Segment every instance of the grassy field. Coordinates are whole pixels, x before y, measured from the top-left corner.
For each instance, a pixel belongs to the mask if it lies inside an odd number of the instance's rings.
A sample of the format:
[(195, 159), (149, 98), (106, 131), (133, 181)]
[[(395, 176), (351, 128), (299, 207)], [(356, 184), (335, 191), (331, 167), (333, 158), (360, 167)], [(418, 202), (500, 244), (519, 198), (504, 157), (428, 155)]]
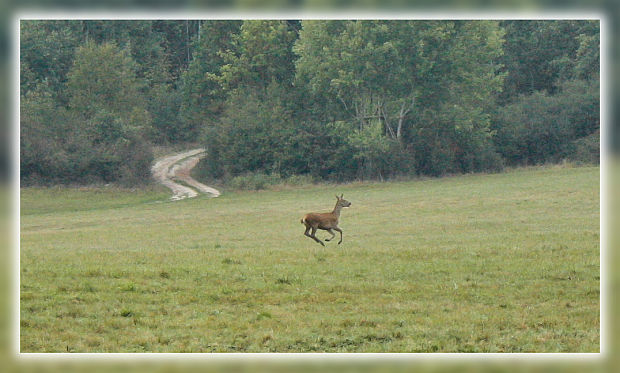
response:
[[(514, 170), (503, 174), (466, 176), (405, 182), (313, 186), (301, 188), (255, 192), (226, 192), (216, 200), (204, 197), (168, 203), (166, 190), (66, 189), (21, 189), (20, 314), (20, 347), (22, 352), (599, 352), (599, 167), (551, 167)], [(332, 210), (337, 192), (353, 203), (341, 213), (344, 244), (328, 243), (326, 249), (304, 236), (300, 218), (305, 212)]]

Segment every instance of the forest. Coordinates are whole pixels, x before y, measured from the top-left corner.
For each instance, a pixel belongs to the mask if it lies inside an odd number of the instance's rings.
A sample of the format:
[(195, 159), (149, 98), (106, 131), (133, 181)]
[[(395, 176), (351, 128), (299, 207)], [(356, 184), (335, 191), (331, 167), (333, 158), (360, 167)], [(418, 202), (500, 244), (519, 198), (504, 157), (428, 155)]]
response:
[(154, 158), (154, 147), (202, 146), (208, 154), (196, 171), (205, 179), (223, 183), (248, 174), (280, 178), (305, 177), (317, 181), (387, 180), (417, 176), (437, 176), (476, 172), (498, 172), (510, 167), (566, 162), (598, 164), (600, 144), (600, 24), (592, 20), (300, 20), (142, 20), (138, 21), (82, 20), (21, 20), (20, 31), (20, 169), (22, 185), (36, 185), (116, 183), (120, 185), (139, 185), (150, 182), (150, 168)]

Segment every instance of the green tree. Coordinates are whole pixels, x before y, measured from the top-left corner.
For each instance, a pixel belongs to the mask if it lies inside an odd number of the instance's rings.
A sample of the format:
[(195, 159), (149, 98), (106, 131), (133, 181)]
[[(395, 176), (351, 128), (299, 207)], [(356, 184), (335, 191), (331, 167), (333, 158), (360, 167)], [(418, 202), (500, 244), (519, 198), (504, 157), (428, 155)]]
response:
[(598, 147), (585, 149), (583, 146), (599, 138), (600, 119), (599, 114), (599, 85), (597, 81), (590, 82), (575, 80), (560, 84), (559, 91), (552, 95), (542, 91), (520, 97), (512, 103), (501, 108), (494, 123), (497, 133), (495, 140), (498, 149), (509, 163), (523, 165), (557, 162), (563, 159), (576, 159), (578, 147), (583, 144), (580, 150), (580, 161), (598, 161)]
[(225, 89), (231, 90), (240, 86), (266, 90), (267, 86), (273, 82), (277, 82), (284, 85), (291, 85), (294, 75), (294, 56), (292, 47), (297, 37), (296, 30), (286, 21), (251, 20), (242, 22), (239, 34), (233, 35), (232, 48), (223, 53), (223, 57), (226, 63), (221, 69), (221, 81)]
[[(422, 172), (428, 171), (428, 152), (419, 152), (414, 148), (432, 148), (438, 140), (444, 142), (451, 161), (465, 155), (465, 147), (481, 141), (488, 145), (490, 136), (488, 109), (492, 107), (494, 95), (501, 89), (503, 75), (498, 74), (499, 65), (495, 61), (502, 51), (503, 33), (497, 22), (486, 21), (464, 22), (428, 21), (308, 21), (304, 23), (294, 50), (300, 56), (296, 63), (298, 85), (308, 85), (316, 103), (338, 102), (341, 106), (329, 105), (322, 106), (333, 113), (317, 116), (322, 119), (343, 120), (351, 124), (349, 130), (364, 132), (365, 127), (380, 121), (386, 136), (401, 143), (399, 151), (415, 152)], [(394, 167), (410, 170), (414, 167), (402, 164)], [(412, 157), (394, 157), (409, 162)], [(466, 165), (458, 170), (467, 171), (472, 169)], [(374, 142), (380, 152), (383, 145)]]
[(25, 20), (20, 22), (20, 70), (27, 73), (20, 76), (21, 95), (25, 94), (39, 84), (45, 82), (50, 88), (50, 92), (55, 100), (62, 104), (66, 104), (67, 98), (64, 94), (64, 85), (67, 79), (67, 74), (73, 63), (75, 50), (82, 41), (80, 26), (76, 21), (35, 21)]
[(151, 22), (153, 31), (159, 33), (163, 39), (162, 46), (169, 62), (169, 71), (174, 80), (178, 80), (184, 71), (186, 71), (196, 56), (197, 41), (201, 40), (202, 30), (202, 26), (215, 21), (191, 20), (157, 20)]
[(225, 64), (224, 55), (232, 46), (232, 39), (239, 31), (242, 21), (205, 21), (201, 27), (199, 39), (195, 40), (194, 57), (187, 70), (183, 73), (181, 86), (182, 96), (182, 122), (178, 124), (183, 128), (171, 129), (167, 136), (173, 141), (184, 140), (195, 138), (204, 125), (215, 122), (221, 113), (226, 96), (221, 83), (221, 68)]
[(70, 97), (70, 110), (75, 116), (79, 124), (75, 129), (76, 135), (85, 137), (88, 141), (85, 148), (79, 149), (84, 153), (84, 159), (91, 159), (88, 171), (106, 181), (118, 180), (129, 183), (139, 182), (148, 178), (149, 166), (152, 157), (144, 136), (150, 128), (150, 118), (142, 92), (145, 83), (136, 76), (136, 66), (127, 48), (121, 50), (113, 43), (94, 44), (92, 41), (77, 49), (74, 64), (68, 75), (67, 90)]
[[(137, 78), (136, 73), (137, 65), (133, 60), (128, 49), (120, 49), (113, 43), (97, 44), (90, 42), (78, 48), (72, 68), (68, 75), (67, 87), (70, 98), (70, 107), (81, 114), (86, 119), (92, 118), (99, 109), (106, 109), (123, 116), (127, 116), (136, 110), (145, 110), (145, 101), (142, 91), (144, 87), (144, 81)], [(145, 120), (141, 126), (148, 125), (149, 121)]]
[[(599, 153), (600, 102), (599, 98), (600, 56), (600, 26), (598, 21), (543, 21), (521, 22), (507, 21), (506, 67), (508, 74), (503, 102), (510, 102), (498, 108), (493, 120), (493, 127), (497, 134), (494, 140), (497, 149), (510, 164), (525, 164), (555, 162), (565, 159), (598, 163)], [(524, 72), (530, 75), (528, 84)]]
[(579, 43), (579, 47), (575, 53), (575, 60), (573, 77), (577, 79), (594, 80), (600, 80), (600, 22), (596, 21), (588, 21), (580, 27), (579, 32), (576, 38)]
[(41, 83), (27, 91), (21, 96), (20, 105), (20, 178), (25, 184), (63, 181), (73, 176), (71, 172), (72, 166), (72, 154), (70, 150), (74, 149), (77, 137), (72, 131), (72, 121), (69, 114), (65, 108), (59, 107), (48, 84)]
[[(213, 43), (206, 41), (205, 48), (198, 49), (197, 53), (211, 52), (211, 56), (206, 55), (197, 67), (203, 71), (202, 80), (195, 79), (209, 100), (202, 104), (211, 105), (204, 111), (211, 114), (212, 125), (206, 126), (206, 143), (211, 163), (220, 165), (210, 170), (211, 176), (228, 178), (247, 172), (270, 173), (285, 176), (302, 170), (301, 151), (292, 145), (299, 143), (301, 125), (296, 117), (301, 100), (292, 84), (294, 73), (294, 56), (292, 49), (296, 36), (295, 24), (284, 21), (244, 21), (243, 24), (203, 25), (221, 29), (237, 27), (238, 33), (229, 33), (230, 39), (218, 38), (224, 47), (213, 48)], [(214, 31), (210, 37), (218, 37)], [(194, 72), (193, 76), (202, 77)], [(204, 49), (210, 45), (213, 49)], [(212, 119), (219, 116), (219, 120)]]
[(575, 57), (580, 47), (579, 34), (590, 37), (596, 34), (597, 23), (591, 21), (511, 20), (506, 20), (501, 23), (506, 32), (505, 39), (504, 54), (499, 60), (504, 66), (504, 70), (507, 74), (501, 96), (501, 103), (509, 102), (520, 95), (532, 93), (538, 91), (544, 91), (554, 94), (558, 78), (568, 79), (573, 75), (575, 64)]

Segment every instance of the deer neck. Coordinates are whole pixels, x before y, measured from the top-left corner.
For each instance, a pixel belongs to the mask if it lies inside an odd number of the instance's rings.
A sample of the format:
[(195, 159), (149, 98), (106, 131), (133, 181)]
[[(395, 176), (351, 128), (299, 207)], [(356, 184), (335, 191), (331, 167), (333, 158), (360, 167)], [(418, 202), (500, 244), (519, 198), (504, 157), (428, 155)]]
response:
[(340, 213), (342, 209), (342, 206), (341, 206), (337, 203), (333, 210), (332, 214), (337, 218), (340, 216)]

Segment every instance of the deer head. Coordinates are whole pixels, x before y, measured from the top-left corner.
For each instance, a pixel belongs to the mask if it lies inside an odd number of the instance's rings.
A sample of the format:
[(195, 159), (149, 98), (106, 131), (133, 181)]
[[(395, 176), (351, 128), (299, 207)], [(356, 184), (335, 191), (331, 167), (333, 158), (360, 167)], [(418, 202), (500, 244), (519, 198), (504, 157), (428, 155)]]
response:
[(342, 193), (340, 197), (336, 195), (335, 197), (337, 198), (337, 206), (344, 207), (349, 207), (351, 204), (352, 203), (348, 201), (343, 198), (343, 194)]

